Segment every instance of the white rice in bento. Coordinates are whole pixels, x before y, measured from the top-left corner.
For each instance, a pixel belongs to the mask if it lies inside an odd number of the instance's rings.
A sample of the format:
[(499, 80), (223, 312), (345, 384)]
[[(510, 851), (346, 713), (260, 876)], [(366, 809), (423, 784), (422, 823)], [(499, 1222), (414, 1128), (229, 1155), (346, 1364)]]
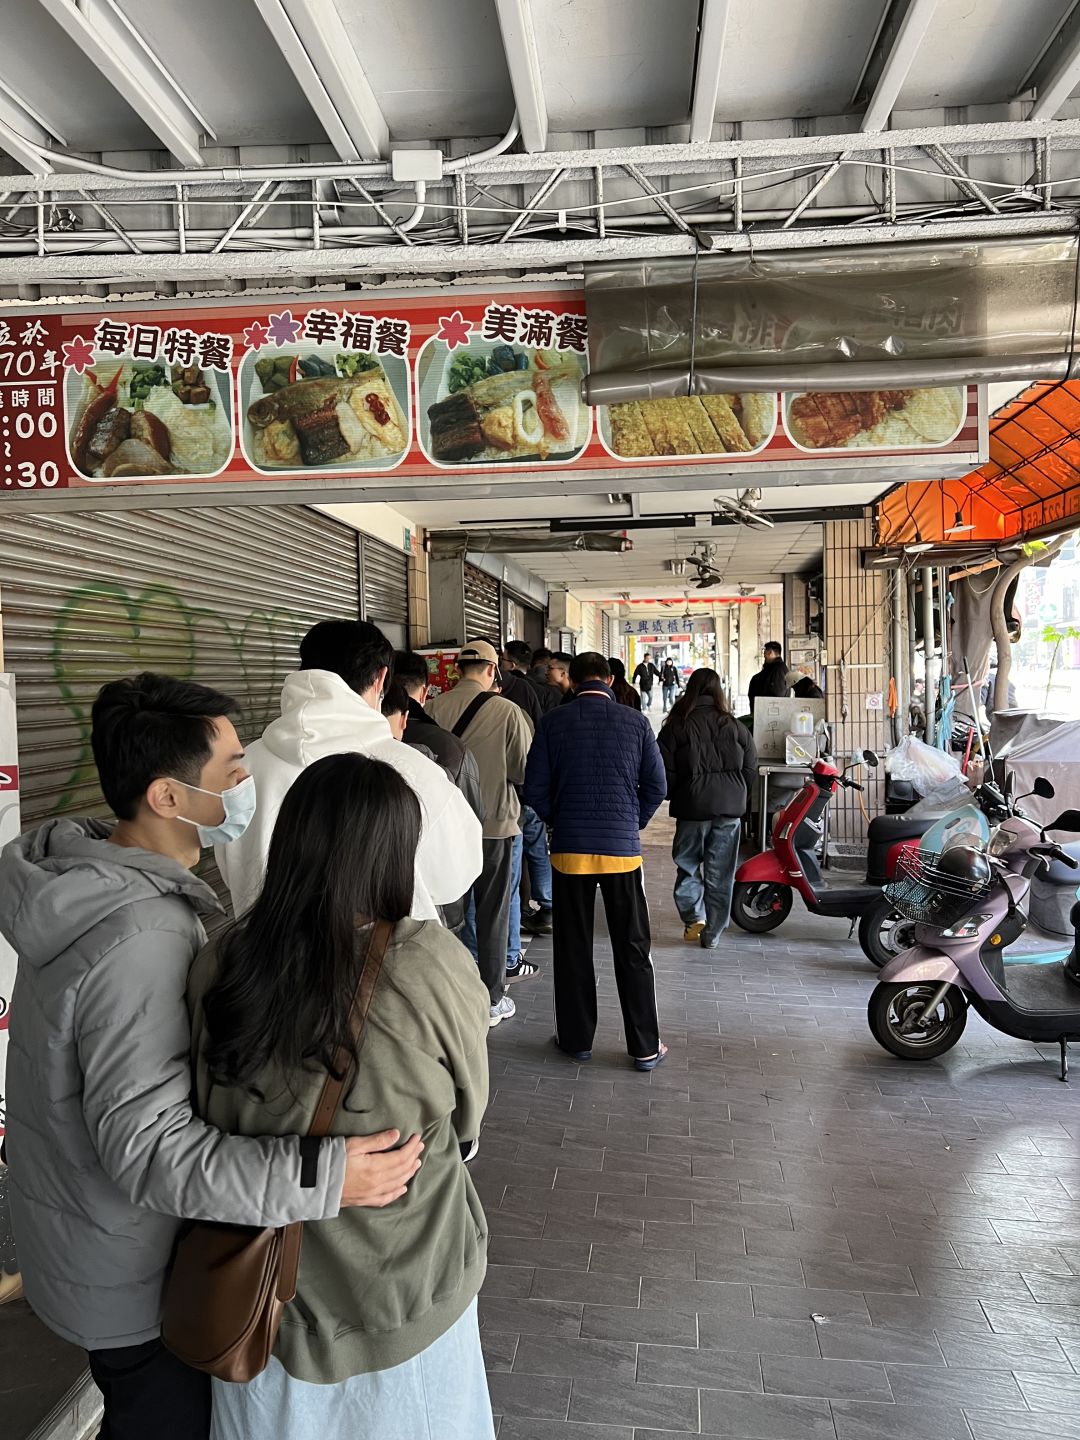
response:
[(144, 408), (159, 418), (169, 431), (171, 442), (170, 464), (176, 472), (195, 474), (212, 472), (224, 465), (230, 449), (230, 434), (227, 416), (220, 405), (194, 407), (183, 404), (169, 387), (155, 387), (146, 399)]

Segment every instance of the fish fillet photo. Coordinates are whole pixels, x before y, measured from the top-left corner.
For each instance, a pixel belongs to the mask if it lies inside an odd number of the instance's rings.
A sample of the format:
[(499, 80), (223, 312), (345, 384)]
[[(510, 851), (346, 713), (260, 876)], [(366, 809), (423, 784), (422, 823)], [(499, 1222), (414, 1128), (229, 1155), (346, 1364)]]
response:
[(389, 469), (400, 463), (410, 445), (408, 370), (404, 357), (356, 351), (341, 352), (335, 344), (300, 344), (287, 348), (245, 353), (239, 372), (242, 447), (251, 467), (264, 473), (320, 471), (343, 472)]
[(447, 466), (571, 461), (581, 453), (591, 436), (591, 412), (581, 399), (582, 366), (575, 352), (475, 340), (451, 350), (442, 342), (434, 339), (422, 350), (417, 360), (418, 420), (421, 448), (434, 465)]

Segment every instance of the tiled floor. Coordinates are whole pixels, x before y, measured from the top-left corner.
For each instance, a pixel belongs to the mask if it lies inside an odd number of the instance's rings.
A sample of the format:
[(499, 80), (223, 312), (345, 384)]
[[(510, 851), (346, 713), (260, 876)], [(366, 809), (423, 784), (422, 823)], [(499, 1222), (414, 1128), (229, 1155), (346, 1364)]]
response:
[(513, 988), (519, 1017), (491, 1034), (492, 1100), (474, 1172), (494, 1235), (480, 1315), (500, 1440), (668, 1440), (699, 1434), (754, 1440), (1067, 1440), (1080, 1435), (1080, 1078), (1069, 1089), (1056, 1079), (1055, 1056), (995, 1035), (973, 1016), (961, 1047), (938, 1062), (907, 1066), (880, 1051), (866, 1028), (865, 1005), (875, 977), (841, 922), (811, 919), (798, 909), (781, 930), (760, 940), (732, 930), (712, 955), (683, 943), (670, 898), (670, 860), (656, 847), (647, 856), (661, 1019), (671, 1055), (651, 1076), (634, 1073), (623, 1052), (612, 970), (600, 959), (600, 1022), (593, 1063), (577, 1067), (551, 1049), (550, 941), (533, 943), (545, 977)]

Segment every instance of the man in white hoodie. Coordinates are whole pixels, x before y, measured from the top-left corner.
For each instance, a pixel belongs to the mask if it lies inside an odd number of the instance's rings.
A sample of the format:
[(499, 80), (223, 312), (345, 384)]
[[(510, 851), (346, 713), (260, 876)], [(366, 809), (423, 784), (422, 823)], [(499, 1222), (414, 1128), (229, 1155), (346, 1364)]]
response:
[(254, 820), (241, 838), (215, 850), (218, 866), (229, 888), (235, 913), (240, 916), (251, 907), (262, 885), (270, 839), (283, 798), (303, 768), (328, 755), (357, 752), (390, 764), (402, 774), (420, 799), (424, 822), (416, 859), (413, 919), (439, 919), (439, 906), (454, 902), (469, 890), (482, 868), (482, 826), (464, 796), (437, 764), (395, 739), (380, 706), (393, 662), (394, 650), (379, 628), (364, 622), (339, 620), (318, 622), (306, 635), (300, 645), (301, 669), (286, 678), (281, 696), (281, 717), (271, 722), (261, 737), (247, 748), (245, 765), (255, 780), (258, 803)]

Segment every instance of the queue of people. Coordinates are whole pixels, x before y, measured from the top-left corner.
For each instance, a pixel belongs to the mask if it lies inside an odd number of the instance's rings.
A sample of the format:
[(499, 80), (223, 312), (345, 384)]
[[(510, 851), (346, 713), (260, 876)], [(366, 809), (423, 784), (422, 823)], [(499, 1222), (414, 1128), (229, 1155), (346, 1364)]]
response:
[[(306, 634), (276, 717), (245, 750), (231, 697), (195, 683), (147, 673), (105, 684), (92, 710), (92, 750), (112, 821), (53, 819), (0, 854), (0, 931), (18, 954), (8, 1061), (7, 1189), (27, 1299), (51, 1330), (85, 1349), (105, 1403), (104, 1440), (242, 1440), (260, 1434), (295, 1440), (340, 1433), (493, 1435), (475, 1303), (485, 1273), (487, 1225), (466, 1163), (476, 1152), (487, 1096), (487, 1032), (516, 1013), (508, 987), (539, 972), (524, 954), (523, 935), (552, 933), (556, 1048), (577, 1065), (591, 1061), (598, 1016), (592, 921), (597, 890), (604, 902), (629, 1062), (646, 1073), (666, 1058), (657, 1006), (640, 835), (666, 797), (675, 820), (676, 902), (687, 938), (714, 949), (728, 920), (739, 824), (756, 758), (748, 731), (729, 715), (717, 673), (695, 671), (657, 738), (619, 662), (472, 641), (458, 653), (459, 683), (432, 696), (424, 658), (394, 650), (373, 624), (324, 620)], [(171, 1258), (183, 1223), (200, 1219), (247, 1228), (306, 1224), (294, 1300), (285, 1307), (269, 1364), (242, 1384), (187, 1367), (161, 1340)], [(307, 1138), (328, 1075), (345, 1086), (323, 1139)], [(195, 867), (211, 846), (232, 901), (233, 923)], [(366, 1023), (357, 1036), (354, 998), (366, 988)], [(520, 908), (525, 875), (533, 904)]]

